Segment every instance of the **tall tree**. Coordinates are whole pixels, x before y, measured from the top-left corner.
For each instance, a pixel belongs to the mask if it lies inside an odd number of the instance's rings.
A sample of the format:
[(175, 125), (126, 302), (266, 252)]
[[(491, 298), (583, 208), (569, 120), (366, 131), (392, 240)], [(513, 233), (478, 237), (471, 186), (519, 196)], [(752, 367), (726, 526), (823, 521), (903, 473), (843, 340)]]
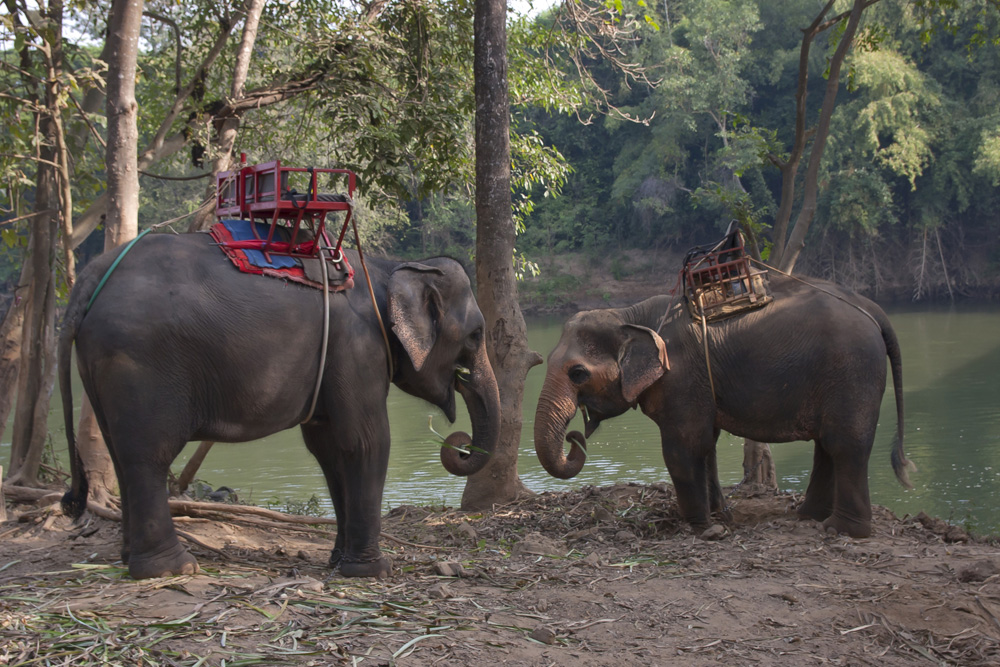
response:
[[(793, 146), (786, 158), (773, 154), (769, 157), (782, 173), (781, 199), (772, 234), (773, 249), (770, 261), (784, 272), (792, 272), (805, 243), (806, 235), (815, 216), (819, 186), (819, 171), (830, 130), (831, 119), (835, 108), (837, 95), (841, 85), (840, 72), (855, 39), (864, 11), (880, 0), (852, 0), (850, 11), (828, 17), (837, 0), (829, 0), (804, 31), (801, 44), (797, 87), (795, 96), (796, 110)], [(836, 47), (829, 60), (826, 86), (815, 126), (808, 129), (807, 97), (810, 48), (818, 35), (838, 25), (843, 27)], [(799, 177), (799, 166), (808, 149), (808, 160), (806, 170), (802, 178), (803, 191), (800, 200), (797, 196), (796, 187)], [(799, 209), (794, 224), (790, 226), (794, 205), (799, 201)]]
[(31, 224), (26, 261), (30, 267), (27, 303), (25, 307), (21, 338), (28, 346), (22, 346), (18, 382), (18, 396), (13, 425), (9, 481), (15, 484), (36, 485), (47, 429), (48, 401), (55, 379), (55, 334), (56, 274), (59, 234), (64, 222), (71, 219), (72, 201), (69, 194), (67, 162), (61, 116), (65, 98), (62, 79), (64, 60), (62, 44), (63, 5), (61, 0), (51, 0), (47, 5), (42, 3), (38, 13), (20, 12), (13, 2), (8, 3), (13, 15), (22, 14), (28, 22), (20, 36), (28, 33), (35, 39), (22, 41), (21, 61), (24, 75), (31, 78), (31, 58), (26, 50), (30, 42), (43, 63), (42, 92), (30, 106), (34, 110), (38, 131), (36, 135), (35, 216)]
[(462, 509), (481, 509), (512, 500), (528, 492), (518, 477), (516, 461), (521, 438), (523, 389), (528, 369), (543, 362), (541, 356), (527, 346), (526, 327), (518, 302), (513, 256), (516, 233), (511, 207), (511, 164), (506, 17), (507, 0), (475, 0), (474, 82), (476, 106), (475, 128), (476, 200), (477, 231), (476, 252), (477, 299), (486, 321), (487, 350), (499, 385), (502, 412), (500, 438), (490, 463), (468, 479), (462, 500)]
[(138, 133), (137, 124), (138, 105), (135, 96), (135, 86), (139, 37), (143, 11), (143, 0), (113, 0), (108, 35), (108, 48), (109, 54), (106, 104), (108, 131), (106, 159), (108, 206), (105, 224), (105, 248), (109, 249), (135, 238), (138, 232), (138, 214), (139, 186), (137, 164)]
[[(143, 13), (143, 0), (113, 0), (105, 49), (108, 59), (107, 95), (106, 99), (107, 135), (105, 163), (107, 178), (107, 212), (105, 220), (105, 251), (135, 239), (138, 233), (139, 188), (137, 159), (138, 139), (137, 115), (138, 109), (135, 93), (139, 38)], [(81, 458), (95, 501), (106, 504), (117, 483), (112, 461), (100, 433), (91, 404), (85, 395), (82, 404), (76, 450)]]

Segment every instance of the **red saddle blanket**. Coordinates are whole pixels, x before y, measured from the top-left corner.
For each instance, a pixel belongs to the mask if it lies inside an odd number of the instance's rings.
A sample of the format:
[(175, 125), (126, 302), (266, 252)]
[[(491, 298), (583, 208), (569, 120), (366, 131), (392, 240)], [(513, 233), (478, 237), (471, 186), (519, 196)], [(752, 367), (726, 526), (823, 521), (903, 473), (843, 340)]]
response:
[[(296, 282), (318, 289), (322, 289), (322, 269), (319, 258), (304, 258), (278, 254), (261, 250), (270, 231), (270, 226), (245, 220), (224, 220), (215, 224), (210, 230), (210, 234), (225, 254), (241, 272), (279, 278)], [(327, 281), (332, 291), (342, 291), (353, 287), (354, 271), (344, 256), (338, 263), (327, 258)], [(272, 247), (288, 246), (288, 233), (286, 229), (277, 228), (272, 239)], [(257, 225), (256, 235), (250, 224)]]

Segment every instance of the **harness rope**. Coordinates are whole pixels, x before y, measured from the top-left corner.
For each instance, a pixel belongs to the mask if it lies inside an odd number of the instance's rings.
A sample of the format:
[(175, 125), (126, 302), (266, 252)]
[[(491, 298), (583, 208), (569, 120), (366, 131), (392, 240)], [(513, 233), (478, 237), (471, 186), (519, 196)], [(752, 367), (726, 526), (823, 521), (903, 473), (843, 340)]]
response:
[[(320, 236), (316, 240), (319, 250), (319, 259), (323, 282), (323, 327), (320, 362), (312, 398), (308, 414), (300, 423), (305, 424), (312, 419), (318, 399), (326, 360), (329, 336), (329, 312), (330, 306), (329, 297), (328, 268), (322, 253), (327, 249), (324, 236)], [(338, 246), (338, 255), (343, 256)]]
[(759, 265), (787, 277), (797, 281), (812, 288), (827, 294), (842, 301), (858, 310), (872, 320), (881, 332), (881, 325), (872, 314), (861, 307), (834, 293), (819, 286), (766, 264), (763, 261), (750, 257), (750, 260)]

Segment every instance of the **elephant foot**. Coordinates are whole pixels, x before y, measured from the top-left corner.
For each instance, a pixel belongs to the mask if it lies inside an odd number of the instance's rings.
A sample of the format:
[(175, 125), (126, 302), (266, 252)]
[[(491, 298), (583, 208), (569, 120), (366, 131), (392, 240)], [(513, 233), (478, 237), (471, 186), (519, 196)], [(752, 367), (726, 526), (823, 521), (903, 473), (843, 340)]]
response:
[(800, 519), (820, 521), (821, 522), (827, 520), (832, 514), (832, 507), (823, 506), (819, 504), (810, 503), (807, 498), (797, 510), (797, 514)]
[(332, 569), (336, 569), (341, 562), (344, 555), (342, 549), (338, 548), (334, 548), (331, 552), (328, 562), (328, 566)]
[(823, 527), (826, 532), (832, 532), (836, 534), (845, 534), (853, 538), (865, 538), (870, 537), (872, 531), (870, 521), (857, 520), (851, 521), (835, 515), (830, 517), (822, 522)]
[(200, 571), (196, 558), (183, 547), (178, 544), (173, 548), (152, 556), (143, 556), (132, 554), (128, 560), (129, 575), (135, 579), (142, 579), (194, 574)]
[(733, 514), (730, 508), (728, 506), (713, 512), (723, 523), (728, 524), (732, 524), (734, 520)]
[(387, 578), (392, 572), (391, 562), (383, 556), (371, 561), (353, 561), (345, 559), (340, 560), (339, 570), (341, 575), (345, 577), (364, 577)]
[(699, 534), (713, 525), (713, 522), (710, 515), (695, 517), (696, 518), (685, 517), (684, 520), (695, 534)]

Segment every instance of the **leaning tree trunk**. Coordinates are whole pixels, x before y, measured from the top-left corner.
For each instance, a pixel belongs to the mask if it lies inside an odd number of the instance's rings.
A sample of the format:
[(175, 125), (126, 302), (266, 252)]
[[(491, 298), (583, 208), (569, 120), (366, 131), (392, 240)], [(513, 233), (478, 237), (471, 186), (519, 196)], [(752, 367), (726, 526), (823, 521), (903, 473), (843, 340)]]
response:
[(474, 24), (475, 42), (474, 47), (477, 241), (476, 246), (477, 299), (486, 320), (487, 349), (499, 387), (501, 406), (500, 436), (491, 461), (483, 470), (469, 477), (460, 506), (465, 510), (486, 509), (495, 504), (508, 502), (529, 493), (518, 477), (517, 460), (522, 428), (522, 402), (525, 379), (529, 368), (542, 362), (541, 356), (528, 348), (525, 323), (518, 304), (513, 259), (516, 232), (511, 212), (509, 110), (507, 74), (506, 0), (476, 0)]
[[(214, 194), (216, 186), (215, 178), (219, 173), (230, 169), (233, 149), (240, 124), (240, 115), (234, 114), (223, 119), (215, 119), (218, 132), (214, 148), (215, 154), (212, 165), (213, 178), (206, 192), (206, 200), (212, 203), (202, 208), (195, 215), (188, 231), (197, 231), (207, 229), (215, 218)], [(246, 7), (246, 16), (240, 45), (237, 53), (231, 89), (231, 101), (237, 101), (244, 97), (245, 87), (261, 14), (266, 0), (249, 0)]]

